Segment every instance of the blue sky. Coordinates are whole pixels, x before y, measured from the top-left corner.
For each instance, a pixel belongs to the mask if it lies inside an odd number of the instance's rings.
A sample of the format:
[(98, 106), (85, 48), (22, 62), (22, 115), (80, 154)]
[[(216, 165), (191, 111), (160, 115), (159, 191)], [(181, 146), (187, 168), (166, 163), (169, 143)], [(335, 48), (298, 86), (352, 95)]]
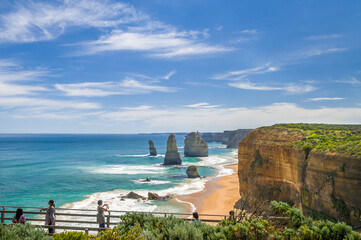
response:
[(361, 2), (357, 0), (343, 1), (314, 1), (188, 0), (168, 0), (106, 1), (88, 0), (20, 1), (2, 0), (0, 4), (0, 133), (120, 133), (202, 131), (222, 131), (228, 129), (251, 128), (283, 122), (361, 123)]

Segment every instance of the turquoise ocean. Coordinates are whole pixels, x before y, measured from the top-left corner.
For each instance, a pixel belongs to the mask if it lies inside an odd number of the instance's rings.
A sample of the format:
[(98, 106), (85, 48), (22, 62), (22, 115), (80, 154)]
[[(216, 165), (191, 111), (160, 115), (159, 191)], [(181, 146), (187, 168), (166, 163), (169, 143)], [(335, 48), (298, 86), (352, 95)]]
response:
[[(130, 199), (120, 202), (120, 196), (134, 191), (144, 196), (149, 192), (154, 192), (162, 196), (169, 194), (182, 195), (200, 191), (204, 188), (205, 182), (215, 177), (232, 174), (232, 170), (223, 166), (236, 163), (236, 150), (228, 149), (220, 143), (209, 143), (209, 157), (199, 158), (183, 157), (184, 138), (187, 134), (176, 134), (177, 144), (184, 163), (180, 166), (162, 166), (166, 149), (166, 145), (169, 134), (103, 134), (0, 134), (0, 205), (15, 206), (30, 206), (41, 207), (46, 206), (49, 199), (53, 199), (58, 207), (63, 207), (89, 209), (95, 208), (98, 199), (103, 199), (113, 210), (185, 212), (190, 206), (176, 199), (170, 201), (138, 201)], [(202, 179), (187, 179), (186, 168), (191, 165), (197, 166)], [(158, 157), (148, 156), (149, 151), (148, 140), (152, 140), (158, 152)], [(141, 181), (148, 177), (152, 180), (146, 183)]]

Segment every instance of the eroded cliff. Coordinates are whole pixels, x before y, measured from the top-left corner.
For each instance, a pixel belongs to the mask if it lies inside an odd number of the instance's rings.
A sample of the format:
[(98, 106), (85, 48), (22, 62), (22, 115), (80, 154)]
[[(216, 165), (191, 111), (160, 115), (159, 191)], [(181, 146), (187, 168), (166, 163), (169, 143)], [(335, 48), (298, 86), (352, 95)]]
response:
[(227, 148), (237, 148), (238, 146), (239, 141), (241, 141), (247, 134), (253, 130), (254, 129), (239, 129), (235, 130), (228, 130), (223, 132), (207, 133), (202, 133), (201, 135), (203, 139), (207, 142), (223, 142), (221, 143), (227, 145)]
[[(304, 144), (300, 146), (300, 142), (307, 140), (310, 136), (304, 131), (282, 127), (265, 127), (252, 130), (239, 144), (238, 158), (239, 162), (238, 171), (241, 195), (250, 194), (251, 202), (256, 202), (261, 199), (284, 201), (293, 203), (307, 214), (316, 217), (328, 217), (344, 221), (357, 227), (361, 226), (360, 216), (361, 210), (361, 157), (354, 154), (341, 154), (336, 151), (322, 151), (316, 148), (311, 148), (316, 144), (310, 145)], [(353, 131), (352, 134), (360, 134), (361, 131)]]

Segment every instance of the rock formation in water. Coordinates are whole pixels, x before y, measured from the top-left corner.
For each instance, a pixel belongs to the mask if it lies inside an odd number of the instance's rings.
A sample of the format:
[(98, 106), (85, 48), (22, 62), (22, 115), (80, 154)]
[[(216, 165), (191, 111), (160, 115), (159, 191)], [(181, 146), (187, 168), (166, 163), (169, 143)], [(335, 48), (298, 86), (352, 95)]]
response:
[[(262, 127), (251, 132), (239, 143), (238, 154), (238, 172), (240, 191), (240, 195), (251, 194), (250, 203), (262, 198), (293, 203), (299, 208), (302, 208), (305, 214), (313, 217), (326, 216), (351, 224), (356, 227), (361, 227), (361, 163), (361, 156), (350, 156), (333, 152), (321, 152), (316, 149), (305, 147), (298, 147), (295, 142), (307, 139), (305, 132), (274, 127)], [(361, 134), (361, 130), (357, 133)]]
[(148, 176), (146, 179), (142, 180), (139, 181), (141, 182), (151, 182), (151, 180)]
[(157, 151), (155, 147), (154, 148), (154, 144), (152, 140), (149, 140), (149, 151), (151, 156), (157, 156)]
[(182, 163), (182, 162), (178, 149), (176, 142), (176, 138), (174, 134), (170, 134), (170, 135), (167, 142), (167, 150), (164, 161), (163, 165), (181, 165)]
[(189, 166), (186, 171), (186, 173), (188, 176), (188, 178), (199, 178), (200, 176), (198, 172), (198, 170), (196, 166)]
[(185, 140), (184, 143), (185, 143), (184, 148), (184, 155), (187, 157), (207, 157), (208, 155), (208, 145), (198, 132), (192, 132), (187, 135)]

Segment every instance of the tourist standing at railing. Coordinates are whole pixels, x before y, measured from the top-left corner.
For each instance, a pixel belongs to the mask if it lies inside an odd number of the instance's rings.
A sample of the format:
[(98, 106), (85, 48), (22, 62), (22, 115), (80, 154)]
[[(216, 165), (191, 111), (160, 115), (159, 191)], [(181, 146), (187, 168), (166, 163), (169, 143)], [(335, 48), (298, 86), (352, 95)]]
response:
[(193, 212), (193, 215), (192, 213), (194, 220), (192, 221), (196, 222), (200, 222), (199, 216), (198, 212)]
[(108, 204), (104, 204), (103, 206), (103, 202), (104, 201), (100, 200), (98, 202), (97, 212), (98, 210), (97, 217), (97, 223), (99, 223), (99, 228), (105, 228), (105, 218), (104, 213), (106, 210), (107, 212), (109, 207)]
[[(47, 208), (43, 208), (39, 211), (45, 211), (46, 209), (45, 225), (55, 225), (55, 207), (54, 200), (49, 200), (48, 205), (50, 206)], [(54, 229), (52, 228), (48, 228), (49, 234), (53, 234), (54, 233)]]
[(12, 222), (12, 223), (16, 223), (25, 224), (26, 220), (25, 216), (23, 214), (23, 210), (20, 208), (18, 208), (16, 212), (16, 215), (13, 217)]
[(229, 213), (229, 215), (228, 220), (234, 222), (236, 222), (235, 213), (232, 209)]

